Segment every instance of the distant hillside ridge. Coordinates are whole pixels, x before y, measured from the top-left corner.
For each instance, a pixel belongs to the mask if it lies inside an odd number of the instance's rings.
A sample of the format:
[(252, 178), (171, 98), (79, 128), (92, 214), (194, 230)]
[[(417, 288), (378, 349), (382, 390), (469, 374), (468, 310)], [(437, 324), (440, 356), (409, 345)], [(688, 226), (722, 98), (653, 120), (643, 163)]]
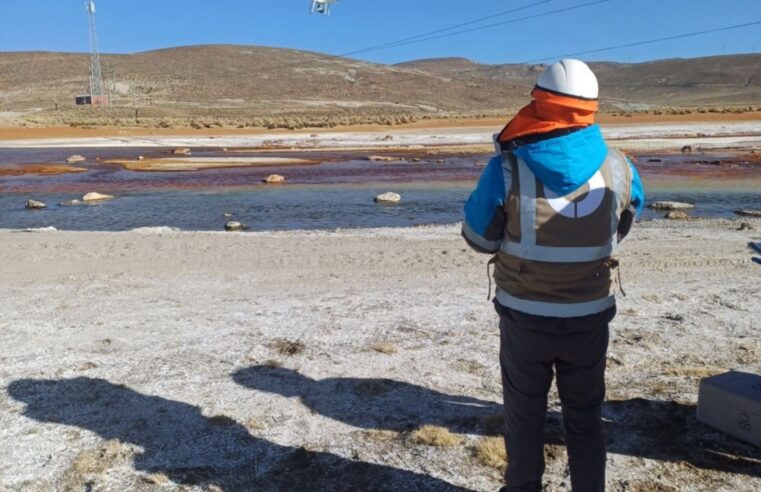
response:
[[(328, 125), (365, 121), (391, 123), (422, 117), (450, 117), (454, 115), (504, 114), (524, 104), (544, 65), (486, 65), (463, 58), (422, 59), (394, 65), (385, 65), (305, 51), (257, 46), (206, 45), (171, 48), (125, 55), (102, 55), (104, 82), (112, 95), (113, 107), (99, 109), (75, 107), (74, 97), (89, 92), (89, 54), (22, 52), (0, 53), (0, 110), (22, 113), (33, 123), (80, 123), (92, 120), (95, 124), (110, 119), (113, 124), (130, 124), (136, 118), (196, 125), (223, 124), (301, 126), (321, 121)], [(607, 111), (684, 107), (761, 105), (761, 54), (665, 60), (634, 64), (603, 62), (590, 63), (600, 79), (602, 107)]]

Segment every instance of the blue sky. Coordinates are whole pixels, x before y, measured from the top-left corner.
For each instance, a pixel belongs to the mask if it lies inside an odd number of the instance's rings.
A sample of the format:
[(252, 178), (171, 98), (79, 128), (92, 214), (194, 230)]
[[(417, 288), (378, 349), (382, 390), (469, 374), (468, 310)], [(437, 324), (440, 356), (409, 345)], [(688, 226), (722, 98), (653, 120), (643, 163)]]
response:
[[(340, 0), (330, 17), (309, 15), (307, 0), (96, 0), (99, 41), (102, 52), (125, 53), (192, 44), (246, 44), (284, 47), (340, 54), (424, 33), (533, 3), (540, 0)], [(529, 61), (569, 53), (761, 20), (761, 0), (609, 0), (604, 3), (575, 10), (441, 39), (356, 55), (359, 59), (387, 63), (430, 57), (463, 56), (480, 62), (497, 63)], [(88, 51), (87, 23), (83, 0), (0, 0), (0, 51)], [(611, 60), (633, 62), (653, 59), (738, 53), (761, 52), (761, 24), (741, 29), (643, 46), (602, 52), (578, 57), (587, 60)], [(594, 0), (548, 0), (544, 4), (484, 22), (493, 23), (587, 3)]]

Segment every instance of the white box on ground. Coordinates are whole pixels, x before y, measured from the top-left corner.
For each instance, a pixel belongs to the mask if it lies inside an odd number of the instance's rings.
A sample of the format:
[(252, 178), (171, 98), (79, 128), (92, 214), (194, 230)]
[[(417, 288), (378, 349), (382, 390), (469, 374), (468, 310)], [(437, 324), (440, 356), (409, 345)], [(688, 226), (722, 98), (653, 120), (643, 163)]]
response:
[(746, 442), (761, 447), (761, 376), (735, 371), (731, 371), (726, 373), (703, 379), (700, 384), (697, 417), (699, 421)]

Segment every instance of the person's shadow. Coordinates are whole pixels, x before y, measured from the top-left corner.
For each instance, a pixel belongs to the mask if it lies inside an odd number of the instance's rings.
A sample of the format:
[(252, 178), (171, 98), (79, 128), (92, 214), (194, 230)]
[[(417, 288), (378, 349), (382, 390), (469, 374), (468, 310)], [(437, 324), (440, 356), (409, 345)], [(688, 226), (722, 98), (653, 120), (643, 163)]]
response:
[(10, 384), (6, 391), (12, 398), (27, 405), (22, 415), (38, 421), (74, 426), (96, 433), (105, 440), (116, 440), (141, 447), (144, 451), (134, 456), (133, 466), (136, 470), (162, 474), (177, 484), (215, 486), (227, 491), (252, 490), (307, 490), (343, 491), (428, 490), (445, 491), (466, 490), (426, 475), (386, 466), (351, 460), (332, 454), (279, 445), (252, 436), (241, 424), (227, 417), (205, 417), (196, 406), (155, 396), (144, 395), (122, 385), (115, 385), (105, 380), (81, 377), (61, 380), (19, 380)]
[(286, 397), (299, 397), (301, 402), (311, 410), (322, 415), (358, 428), (390, 430), (400, 432), (409, 431), (425, 425), (445, 427), (454, 432), (469, 434), (494, 434), (493, 423), (490, 419), (501, 412), (501, 403), (463, 396), (445, 394), (421, 386), (388, 379), (356, 378), (346, 377), (315, 380), (290, 369), (268, 366), (254, 366), (236, 371), (232, 377), (237, 383), (252, 389)]
[[(502, 406), (496, 403), (463, 396), (448, 395), (415, 385), (386, 379), (332, 378), (316, 380), (286, 368), (265, 366), (254, 366), (234, 372), (233, 379), (238, 383), (251, 389), (289, 397), (300, 397), (300, 401), (314, 412), (359, 428), (404, 431), (428, 424), (446, 427), (453, 432), (499, 436), (503, 433)], [(671, 462), (686, 462), (694, 467), (761, 477), (761, 450), (711, 429), (695, 420), (695, 406), (666, 401), (633, 399), (607, 402), (602, 405), (608, 452)], [(561, 415), (557, 412), (548, 412), (545, 436), (547, 444), (564, 444)]]

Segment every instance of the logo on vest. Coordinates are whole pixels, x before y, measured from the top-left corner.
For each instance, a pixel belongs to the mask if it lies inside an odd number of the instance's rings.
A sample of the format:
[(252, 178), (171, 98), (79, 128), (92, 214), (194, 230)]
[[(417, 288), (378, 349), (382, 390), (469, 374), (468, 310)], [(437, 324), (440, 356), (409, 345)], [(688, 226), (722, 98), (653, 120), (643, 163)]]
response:
[(589, 188), (588, 192), (579, 199), (575, 200), (570, 200), (565, 196), (561, 196), (544, 186), (544, 194), (550, 206), (559, 214), (568, 218), (581, 218), (586, 217), (594, 213), (602, 204), (605, 196), (606, 186), (604, 179), (599, 169), (586, 184)]

